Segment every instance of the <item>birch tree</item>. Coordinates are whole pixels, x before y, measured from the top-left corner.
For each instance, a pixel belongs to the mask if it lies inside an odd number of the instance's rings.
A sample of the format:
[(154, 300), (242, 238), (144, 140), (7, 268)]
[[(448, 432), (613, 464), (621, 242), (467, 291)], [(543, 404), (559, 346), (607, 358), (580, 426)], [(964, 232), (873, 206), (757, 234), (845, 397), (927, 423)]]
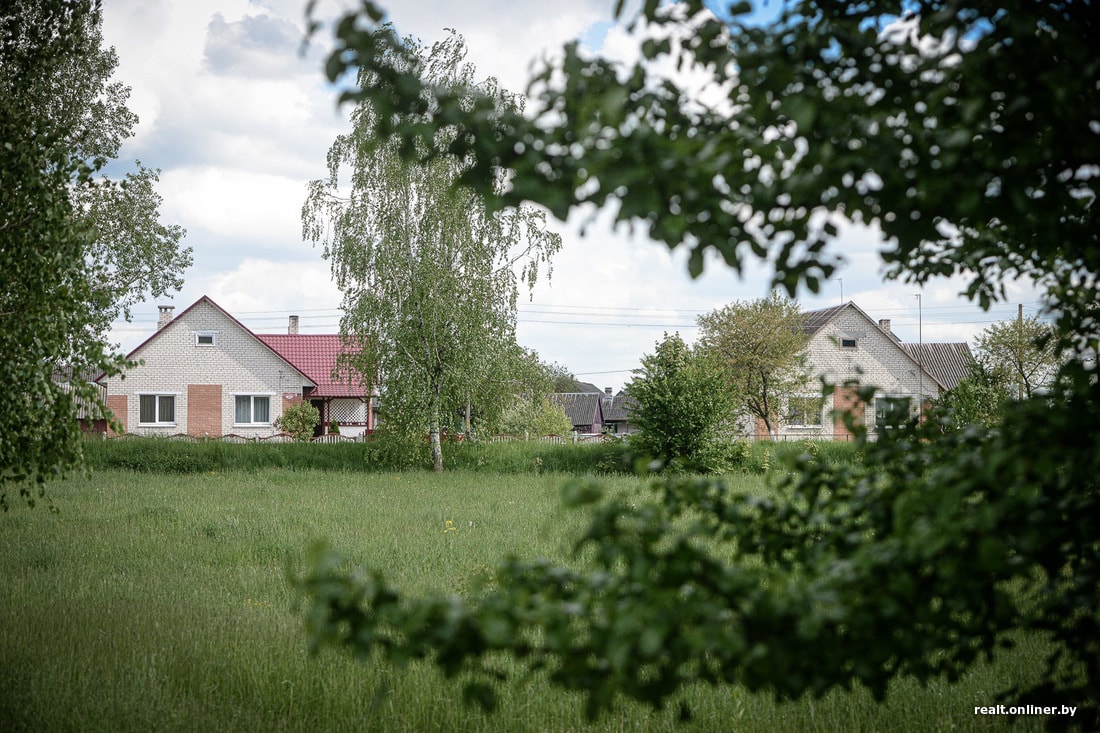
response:
[[(485, 388), (492, 363), (515, 343), (516, 306), (521, 285), (531, 287), (561, 245), (559, 236), (545, 230), (545, 214), (530, 205), (489, 212), (478, 192), (453, 185), (468, 164), (465, 160), (441, 154), (421, 163), (402, 156), (400, 139), (378, 140), (378, 126), (391, 123), (384, 110), (360, 104), (351, 114), (352, 131), (337, 137), (328, 153), (328, 177), (311, 182), (303, 209), (303, 237), (322, 247), (344, 299), (341, 332), (348, 347), (345, 365), (380, 386), (382, 425), (409, 436), (429, 435), (434, 471), (443, 470), (441, 433), (453, 414)], [(408, 38), (409, 63), (434, 84), (461, 93), (492, 96), (503, 109), (517, 102), (491, 79), (476, 84), (474, 67), (464, 62), (465, 46), (454, 33), (429, 48)], [(439, 153), (455, 140), (454, 130), (446, 127), (417, 144)], [(504, 186), (506, 176), (497, 170), (490, 186)], [(372, 85), (370, 74), (363, 74), (358, 84)]]

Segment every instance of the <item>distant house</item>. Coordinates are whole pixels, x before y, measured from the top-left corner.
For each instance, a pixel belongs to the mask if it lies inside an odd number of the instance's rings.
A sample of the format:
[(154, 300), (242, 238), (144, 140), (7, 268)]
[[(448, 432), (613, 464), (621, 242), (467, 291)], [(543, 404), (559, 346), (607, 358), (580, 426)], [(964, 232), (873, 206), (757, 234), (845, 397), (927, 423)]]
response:
[(617, 435), (624, 435), (632, 433), (636, 429), (630, 420), (632, 411), (636, 408), (636, 401), (625, 389), (613, 395), (611, 388), (606, 388), (603, 398), (603, 411), (604, 423), (606, 431)]
[(97, 379), (107, 389), (106, 404), (129, 433), (152, 435), (186, 434), (199, 437), (235, 434), (250, 438), (270, 436), (278, 431), (273, 424), (292, 403), (308, 401), (319, 409), (323, 426), (336, 421), (342, 435), (354, 436), (374, 429), (370, 385), (342, 381), (333, 376), (342, 347), (338, 335), (299, 335), (297, 316), (290, 316), (287, 334), (255, 334), (205, 295), (173, 319), (171, 306), (161, 306), (157, 331), (127, 356), (142, 363), (119, 376)]
[(575, 432), (583, 434), (591, 434), (603, 432), (604, 426), (603, 403), (603, 392), (595, 392), (571, 393), (555, 393), (550, 396), (552, 402), (562, 407), (573, 426)]
[(602, 389), (590, 383), (574, 381), (575, 391), (550, 395), (552, 401), (562, 407), (573, 424), (573, 430), (579, 433), (609, 433), (623, 435), (635, 431), (630, 421), (630, 412), (636, 403), (624, 390), (614, 395), (611, 387)]
[[(917, 416), (925, 404), (953, 388), (967, 375), (973, 358), (966, 343), (904, 344), (891, 332), (889, 320), (875, 321), (851, 301), (843, 305), (803, 313), (803, 328), (809, 339), (806, 351), (806, 363), (811, 379), (802, 394), (787, 395), (781, 418), (778, 438), (783, 439), (848, 439), (849, 432), (843, 422), (830, 417), (831, 411), (849, 409), (862, 420), (873, 435), (893, 416)], [(858, 399), (855, 387), (841, 386), (849, 380), (857, 380), (861, 386), (875, 388), (872, 404), (864, 404)], [(820, 379), (837, 386), (828, 401), (821, 398)], [(768, 437), (759, 423), (756, 427), (757, 437)]]
[[(91, 383), (98, 393), (98, 401), (100, 405), (106, 405), (106, 390), (103, 385), (96, 382), (98, 371), (88, 371), (75, 373), (71, 365), (58, 365), (53, 369), (52, 378), (53, 382), (61, 392), (72, 396), (74, 392), (73, 379)], [(99, 408), (86, 400), (73, 397), (77, 420), (83, 432), (104, 433), (107, 429), (107, 422), (100, 414)]]

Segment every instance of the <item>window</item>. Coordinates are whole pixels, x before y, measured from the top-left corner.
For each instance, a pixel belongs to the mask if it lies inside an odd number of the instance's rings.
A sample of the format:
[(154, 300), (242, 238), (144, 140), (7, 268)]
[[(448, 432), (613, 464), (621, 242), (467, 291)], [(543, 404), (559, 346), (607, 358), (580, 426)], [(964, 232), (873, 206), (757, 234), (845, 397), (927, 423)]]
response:
[(840, 342), (841, 347), (848, 349), (853, 349), (857, 347), (857, 342), (855, 338), (842, 338)]
[(139, 424), (158, 425), (175, 425), (174, 413), (175, 405), (175, 395), (153, 394), (140, 394), (139, 399)]
[(911, 397), (878, 397), (874, 399), (875, 409), (875, 421), (877, 426), (888, 428), (896, 426), (908, 420), (910, 415)]
[(270, 424), (270, 396), (264, 395), (235, 395), (235, 424)]
[(195, 332), (196, 346), (214, 346), (216, 343), (216, 332), (210, 331), (198, 331), (200, 332)]
[(823, 399), (817, 396), (795, 396), (788, 399), (788, 424), (792, 426), (813, 426), (820, 427), (822, 423)]

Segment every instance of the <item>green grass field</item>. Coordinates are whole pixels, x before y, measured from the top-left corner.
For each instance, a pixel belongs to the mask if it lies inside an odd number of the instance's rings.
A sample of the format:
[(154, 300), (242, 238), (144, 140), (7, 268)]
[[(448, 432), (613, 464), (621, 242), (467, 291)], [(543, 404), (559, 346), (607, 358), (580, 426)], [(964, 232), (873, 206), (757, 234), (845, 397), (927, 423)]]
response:
[[(399, 670), (351, 659), (333, 650), (311, 658), (286, 571), (300, 566), (312, 543), (322, 538), (356, 561), (381, 568), (406, 591), (464, 593), (506, 553), (569, 562), (569, 549), (584, 523), (584, 515), (559, 506), (560, 475), (512, 475), (456, 471), (439, 476), (418, 472), (365, 474), (265, 469), (175, 476), (105, 471), (49, 487), (57, 513), (18, 504), (0, 516), (0, 731), (567, 731), (571, 730), (786, 731), (1009, 730), (1009, 719), (974, 715), (973, 706), (994, 704), (994, 692), (1024, 680), (1036, 669), (1040, 651), (1029, 639), (995, 665), (979, 667), (958, 684), (937, 683), (926, 688), (904, 681), (895, 685), (885, 704), (875, 704), (864, 690), (784, 703), (737, 689), (692, 689), (688, 696), (697, 718), (689, 724), (676, 724), (674, 714), (628, 704), (591, 726), (583, 720), (581, 700), (534, 680), (501, 689), (501, 710), (490, 716), (462, 705), (460, 688), (422, 664)], [(746, 491), (766, 491), (760, 476), (738, 476)], [(1044, 720), (1020, 719), (1011, 729), (1040, 729)], [(627, 489), (637, 479), (604, 479)]]

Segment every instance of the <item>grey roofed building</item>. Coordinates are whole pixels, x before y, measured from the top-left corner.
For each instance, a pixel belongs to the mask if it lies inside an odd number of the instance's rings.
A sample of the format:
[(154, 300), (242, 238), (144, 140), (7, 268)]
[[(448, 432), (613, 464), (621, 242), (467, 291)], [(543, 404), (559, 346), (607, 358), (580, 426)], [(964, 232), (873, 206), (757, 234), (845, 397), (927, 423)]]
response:
[(605, 393), (603, 400), (603, 412), (604, 424), (609, 427), (610, 431), (620, 435), (630, 433), (634, 430), (630, 423), (631, 412), (636, 408), (636, 400), (625, 390), (613, 395)]
[(572, 424), (575, 431), (582, 433), (597, 433), (602, 431), (604, 422), (603, 411), (603, 391), (591, 393), (556, 393), (551, 395), (551, 400), (562, 407)]
[(926, 370), (933, 375), (948, 389), (953, 389), (970, 374), (971, 366), (975, 361), (967, 343), (928, 343), (918, 344), (906, 343), (901, 346)]

